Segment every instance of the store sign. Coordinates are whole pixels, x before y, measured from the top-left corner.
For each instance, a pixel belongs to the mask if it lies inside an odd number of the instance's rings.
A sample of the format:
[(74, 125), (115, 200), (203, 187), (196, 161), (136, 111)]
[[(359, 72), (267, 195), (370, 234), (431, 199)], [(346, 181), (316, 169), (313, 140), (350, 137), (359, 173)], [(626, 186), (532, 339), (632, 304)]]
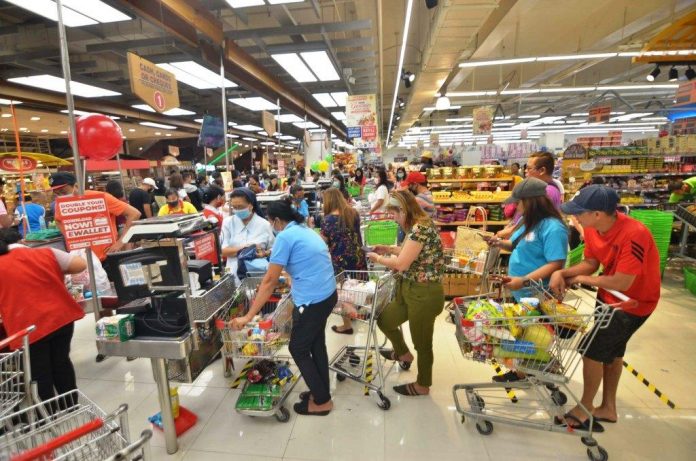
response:
[(71, 196), (73, 197), (60, 197), (56, 199), (56, 215), (60, 217), (66, 248), (70, 251), (86, 248), (93, 246), (112, 245), (114, 241), (115, 229), (113, 229), (113, 222), (108, 211), (105, 197)]
[(611, 113), (612, 107), (611, 105), (604, 105), (600, 106), (595, 106), (590, 108), (588, 112), (588, 123), (601, 123), (609, 121)]
[(277, 165), (278, 173), (278, 177), (280, 177), (282, 178), (286, 176), (286, 168), (285, 161), (283, 160), (278, 160)]
[(10, 157), (3, 157), (0, 161), (0, 170), (3, 170), (11, 172), (17, 172), (21, 171), (26, 172), (36, 169), (37, 165), (37, 161), (33, 159), (23, 157), (21, 161), (15, 156)]
[(433, 147), (439, 147), (440, 142), (438, 133), (431, 133), (430, 136), (430, 146)]
[(275, 126), (275, 122), (273, 114), (267, 111), (262, 111), (262, 126), (268, 135), (268, 136), (272, 137), (276, 131)]
[(131, 89), (133, 93), (158, 112), (161, 113), (171, 109), (179, 107), (179, 99), (177, 82), (175, 75), (136, 55), (129, 52), (127, 55)]
[(171, 155), (175, 157), (178, 157), (180, 154), (180, 150), (178, 146), (169, 145), (168, 147), (168, 151), (169, 155)]
[(481, 106), (473, 109), (472, 114), (473, 122), (472, 131), (473, 135), (490, 135), (492, 131), (492, 126), (494, 111), (491, 106)]
[(195, 259), (210, 261), (213, 265), (217, 265), (219, 263), (214, 234), (209, 233), (201, 237), (199, 237), (194, 240), (194, 249)]
[(352, 139), (353, 143), (357, 148), (374, 150), (380, 143), (377, 127), (377, 119), (376, 98), (376, 94), (367, 94), (363, 95), (354, 95), (346, 97), (346, 117), (345, 124), (348, 130), (348, 136)]
[(223, 181), (223, 187), (226, 192), (232, 191), (233, 189), (233, 181), (231, 172), (227, 171), (223, 171), (225, 172), (221, 172), (221, 177)]
[(676, 101), (674, 105), (678, 106), (696, 103), (696, 81), (687, 81), (680, 84), (676, 92)]
[(563, 156), (564, 159), (586, 159), (587, 151), (585, 147), (580, 144), (572, 144), (564, 151)]

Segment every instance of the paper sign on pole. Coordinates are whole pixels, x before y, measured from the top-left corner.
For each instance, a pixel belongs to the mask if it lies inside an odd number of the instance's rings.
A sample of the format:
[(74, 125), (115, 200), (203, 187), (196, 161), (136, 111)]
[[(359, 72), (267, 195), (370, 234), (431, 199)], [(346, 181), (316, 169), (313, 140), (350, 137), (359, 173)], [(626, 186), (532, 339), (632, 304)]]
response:
[(104, 197), (73, 196), (75, 197), (61, 197), (56, 200), (56, 216), (60, 217), (66, 248), (70, 251), (97, 246), (108, 246), (114, 243), (116, 233)]
[(352, 139), (355, 146), (362, 149), (375, 149), (380, 143), (377, 126), (376, 96), (372, 94), (354, 95), (346, 97), (346, 118), (345, 123), (348, 129), (348, 136)]
[(170, 109), (179, 107), (179, 98), (177, 81), (175, 75), (157, 66), (153, 63), (144, 59), (133, 53), (127, 53), (131, 90), (133, 93), (158, 112), (162, 113)]
[(603, 105), (589, 108), (588, 123), (601, 123), (609, 121), (611, 113), (612, 105)]
[(491, 135), (494, 110), (491, 106), (482, 106), (473, 109), (472, 114), (473, 122), (472, 131), (473, 135)]
[(175, 157), (178, 157), (180, 154), (180, 150), (178, 146), (170, 145), (168, 147), (168, 151), (169, 155), (171, 155)]
[(265, 130), (269, 137), (273, 137), (276, 130), (275, 125), (275, 120), (273, 114), (267, 111), (262, 111), (262, 126), (264, 130)]
[(278, 160), (277, 165), (278, 173), (278, 177), (280, 177), (282, 178), (286, 176), (286, 168), (285, 161), (283, 160)]
[(226, 192), (232, 191), (233, 187), (233, 181), (231, 172), (227, 171), (223, 171), (225, 172), (221, 172), (221, 177), (223, 181), (223, 187)]

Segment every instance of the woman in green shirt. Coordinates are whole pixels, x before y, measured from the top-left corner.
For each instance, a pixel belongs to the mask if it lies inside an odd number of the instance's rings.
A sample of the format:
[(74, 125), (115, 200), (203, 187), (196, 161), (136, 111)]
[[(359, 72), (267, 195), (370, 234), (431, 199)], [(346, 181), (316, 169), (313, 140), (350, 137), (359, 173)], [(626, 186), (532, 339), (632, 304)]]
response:
[(393, 213), (396, 221), (407, 234), (402, 246), (376, 246), (373, 253), (367, 255), (371, 260), (399, 273), (397, 282), (395, 298), (383, 311), (378, 321), (378, 326), (391, 342), (394, 349), (380, 352), (387, 359), (400, 361), (404, 369), (409, 369), (414, 357), (405, 342), (399, 326), (408, 320), (412, 339), (417, 353), (418, 375), (416, 382), (395, 386), (394, 389), (397, 393), (408, 396), (427, 395), (432, 384), (432, 368), (434, 359), (432, 347), (435, 318), (440, 314), (444, 306), (444, 294), (441, 281), (445, 266), (445, 261), (441, 242), (437, 228), (416, 201), (412, 193), (406, 190), (392, 192), (387, 202), (387, 211)]

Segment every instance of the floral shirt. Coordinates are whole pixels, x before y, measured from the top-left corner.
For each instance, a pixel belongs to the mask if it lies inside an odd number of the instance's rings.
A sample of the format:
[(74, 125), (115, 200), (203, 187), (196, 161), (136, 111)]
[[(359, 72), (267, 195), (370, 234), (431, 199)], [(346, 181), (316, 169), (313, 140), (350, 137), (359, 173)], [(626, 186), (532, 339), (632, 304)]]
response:
[(360, 232), (360, 223), (358, 218), (351, 228), (346, 228), (340, 224), (339, 216), (335, 215), (327, 215), (324, 219), (322, 224), (321, 235), (326, 239), (333, 265), (335, 274), (348, 270), (353, 271), (363, 271), (367, 270), (367, 265), (364, 251), (362, 249), (362, 240)]
[(424, 246), (415, 261), (411, 265), (408, 270), (402, 274), (405, 279), (421, 283), (432, 282), (441, 282), (443, 273), (445, 268), (445, 260), (439, 233), (434, 225), (425, 226), (417, 223), (407, 235), (406, 238), (420, 243)]

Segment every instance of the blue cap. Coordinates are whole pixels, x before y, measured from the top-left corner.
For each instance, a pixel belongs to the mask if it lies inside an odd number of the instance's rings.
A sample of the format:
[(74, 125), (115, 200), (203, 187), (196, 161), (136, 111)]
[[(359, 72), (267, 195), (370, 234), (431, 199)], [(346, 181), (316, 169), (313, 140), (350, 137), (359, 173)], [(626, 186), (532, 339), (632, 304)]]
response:
[(580, 190), (577, 196), (570, 201), (562, 204), (561, 209), (562, 212), (569, 215), (575, 215), (589, 211), (601, 211), (609, 213), (614, 213), (619, 202), (619, 196), (612, 188), (602, 185), (590, 185)]

